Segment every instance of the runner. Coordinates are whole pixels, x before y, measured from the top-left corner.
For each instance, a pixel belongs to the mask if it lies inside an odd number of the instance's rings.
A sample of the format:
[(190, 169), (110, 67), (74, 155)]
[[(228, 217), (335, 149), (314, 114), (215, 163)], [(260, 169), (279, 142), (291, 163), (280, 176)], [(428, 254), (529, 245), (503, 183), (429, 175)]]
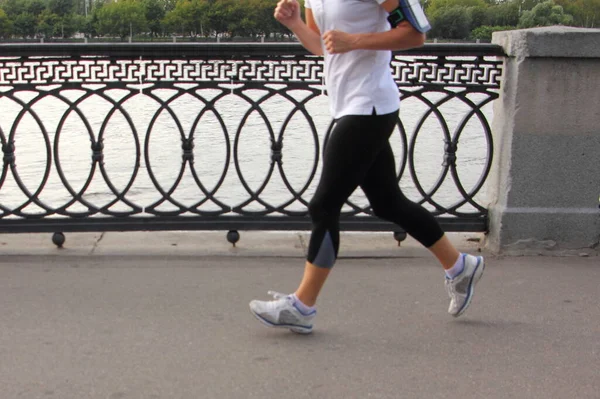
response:
[(317, 298), (338, 256), (339, 242), (339, 218), (343, 205), (350, 195), (359, 187), (363, 190), (376, 216), (399, 225), (410, 235), (431, 251), (445, 269), (445, 284), (450, 298), (449, 313), (456, 317), (464, 313), (472, 299), (474, 287), (481, 277), (484, 269), (484, 258), (459, 253), (450, 242), (433, 216), (423, 207), (406, 199), (396, 182), (395, 161), (389, 140), (396, 126), (400, 103), (398, 88), (392, 77), (390, 66), (391, 50), (402, 50), (422, 46), (430, 26), (418, 0), (315, 0), (305, 0), (306, 23), (301, 19), (300, 6), (296, 0), (281, 0), (274, 11), (275, 18), (294, 33), (305, 48), (313, 54), (324, 56), (326, 85), (330, 103), (330, 111), (336, 123), (324, 152), (322, 174), (315, 194), (308, 207), (313, 225), (303, 277), (296, 292), (289, 295), (269, 291), (275, 300), (264, 301), (254, 300), (250, 302), (251, 312), (263, 323), (272, 327), (287, 328), (294, 332), (306, 334), (312, 332)]

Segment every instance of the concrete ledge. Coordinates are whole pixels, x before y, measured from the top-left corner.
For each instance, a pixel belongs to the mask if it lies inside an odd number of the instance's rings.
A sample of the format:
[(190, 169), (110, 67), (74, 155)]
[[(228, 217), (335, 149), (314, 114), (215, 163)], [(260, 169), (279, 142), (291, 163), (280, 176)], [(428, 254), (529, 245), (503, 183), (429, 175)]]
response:
[[(226, 231), (194, 232), (180, 231), (170, 232), (118, 232), (96, 233), (65, 233), (66, 241), (62, 249), (57, 248), (51, 241), (52, 233), (22, 234), (0, 234), (0, 256), (42, 256), (59, 257), (77, 256), (92, 257), (115, 256), (170, 257), (254, 257), (275, 258), (280, 257), (304, 259), (306, 255), (310, 232), (280, 232), (240, 231), (240, 239), (234, 248), (226, 239)], [(340, 259), (349, 258), (391, 258), (424, 257), (433, 260), (432, 255), (416, 241), (409, 237), (399, 247), (391, 233), (369, 233), (341, 232)], [(448, 237), (459, 250), (474, 253), (479, 252), (484, 238), (482, 233), (448, 233)]]
[(600, 29), (594, 29), (578, 28), (559, 26), (545, 27), (510, 31), (494, 32), (492, 38), (492, 43), (497, 44), (503, 47), (506, 54), (510, 57), (524, 58), (525, 57), (548, 57), (559, 58), (563, 57), (572, 58), (600, 58)]

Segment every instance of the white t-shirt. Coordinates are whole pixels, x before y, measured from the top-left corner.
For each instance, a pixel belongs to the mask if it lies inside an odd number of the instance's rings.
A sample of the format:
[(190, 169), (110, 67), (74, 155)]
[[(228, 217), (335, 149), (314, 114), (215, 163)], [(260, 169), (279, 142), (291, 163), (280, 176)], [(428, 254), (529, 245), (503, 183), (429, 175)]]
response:
[[(390, 67), (391, 51), (373, 50), (356, 50), (341, 54), (328, 54), (321, 39), (324, 56), (325, 70), (325, 82), (329, 97), (331, 114), (336, 119), (346, 115), (371, 115), (374, 108), (378, 116), (399, 110), (400, 96), (398, 88), (392, 77)], [(385, 0), (305, 0), (305, 7), (311, 9), (316, 23), (322, 35), (329, 30), (336, 30), (348, 33), (370, 33), (383, 32), (391, 29), (387, 18), (388, 14), (380, 4)]]

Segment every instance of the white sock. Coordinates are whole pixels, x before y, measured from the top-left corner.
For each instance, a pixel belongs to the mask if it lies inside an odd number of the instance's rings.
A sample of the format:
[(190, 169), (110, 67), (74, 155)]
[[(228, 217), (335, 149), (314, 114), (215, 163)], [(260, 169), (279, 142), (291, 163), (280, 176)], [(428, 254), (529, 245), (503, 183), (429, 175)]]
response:
[(305, 315), (307, 315), (315, 311), (315, 307), (310, 307), (306, 305), (297, 297), (295, 293), (290, 296), (294, 299), (294, 303), (298, 310)]
[(452, 279), (454, 278), (462, 272), (464, 268), (464, 261), (465, 255), (461, 253), (458, 258), (454, 265), (449, 269), (445, 270), (447, 276)]

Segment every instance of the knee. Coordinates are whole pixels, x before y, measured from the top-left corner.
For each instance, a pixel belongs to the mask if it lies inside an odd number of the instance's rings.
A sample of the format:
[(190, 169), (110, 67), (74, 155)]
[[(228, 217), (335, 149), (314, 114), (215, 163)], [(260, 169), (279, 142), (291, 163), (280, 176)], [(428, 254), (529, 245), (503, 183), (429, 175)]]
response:
[(377, 204), (373, 204), (372, 207), (372, 211), (375, 216), (382, 219), (390, 221), (391, 220), (397, 220), (399, 216), (395, 214), (394, 211), (393, 207), (384, 205)]
[(311, 218), (313, 222), (317, 222), (328, 221), (335, 218), (339, 211), (336, 212), (335, 207), (330, 206), (323, 200), (319, 198), (313, 198), (309, 203), (308, 207), (308, 211)]

